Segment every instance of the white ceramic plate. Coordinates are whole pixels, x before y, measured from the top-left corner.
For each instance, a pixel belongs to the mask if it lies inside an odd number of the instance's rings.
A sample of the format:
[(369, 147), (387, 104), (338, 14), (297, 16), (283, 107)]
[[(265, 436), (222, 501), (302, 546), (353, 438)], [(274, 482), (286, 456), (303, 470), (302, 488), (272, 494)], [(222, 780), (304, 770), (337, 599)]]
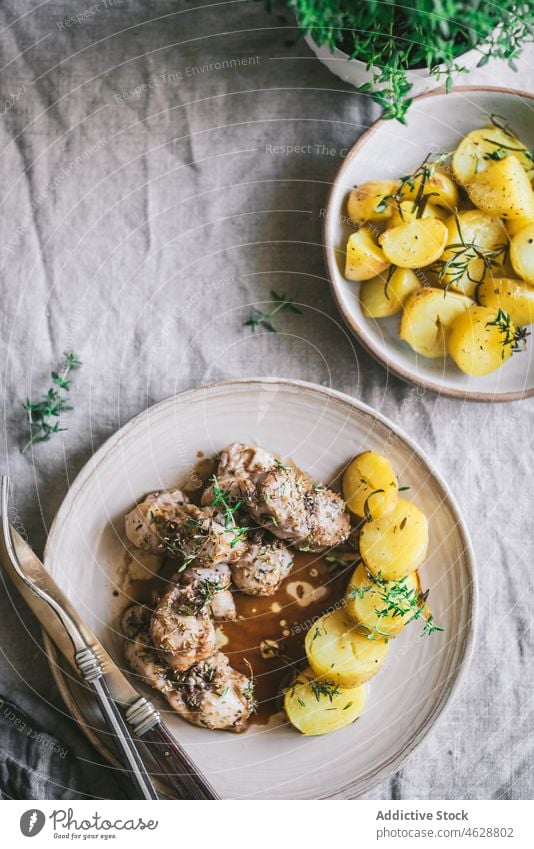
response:
[(351, 188), (368, 180), (396, 178), (412, 171), (428, 153), (454, 149), (465, 134), (473, 129), (484, 126), (489, 114), (501, 115), (531, 150), (534, 146), (534, 95), (497, 88), (458, 87), (448, 95), (441, 90), (416, 98), (410, 109), (406, 126), (394, 121), (379, 121), (364, 134), (350, 151), (336, 177), (328, 202), (324, 225), (324, 241), (327, 267), (335, 299), (344, 318), (356, 337), (376, 359), (399, 377), (443, 394), (476, 400), (510, 401), (534, 395), (534, 340), (529, 338), (525, 352), (515, 355), (497, 371), (484, 377), (471, 377), (462, 373), (450, 358), (433, 360), (419, 356), (398, 336), (399, 316), (376, 320), (363, 317), (359, 299), (359, 284), (346, 280), (343, 275), (346, 242), (351, 229), (346, 222), (346, 201)]
[[(428, 515), (431, 530), (429, 556), (421, 572), (424, 585), (430, 587), (434, 618), (446, 631), (423, 638), (416, 623), (394, 642), (385, 669), (372, 681), (370, 699), (363, 717), (351, 727), (324, 737), (304, 738), (287, 724), (275, 727), (253, 726), (242, 736), (192, 727), (168, 710), (164, 716), (172, 730), (224, 798), (311, 798), (359, 795), (399, 768), (402, 762), (427, 733), (452, 696), (467, 660), (472, 639), (475, 596), (472, 551), (466, 529), (451, 493), (414, 444), (383, 417), (349, 397), (312, 384), (274, 379), (225, 383), (180, 394), (147, 410), (115, 434), (94, 456), (74, 482), (53, 524), (45, 555), (45, 565), (119, 665), (124, 666), (117, 620), (126, 600), (111, 593), (121, 586), (119, 571), (124, 560), (123, 517), (137, 499), (150, 490), (180, 484), (201, 450), (208, 457), (233, 440), (254, 441), (292, 460), (318, 480), (330, 482), (357, 452), (374, 448), (390, 457), (403, 485), (411, 486), (410, 496)], [(110, 756), (104, 736), (81, 688), (57, 668), (53, 655), (52, 666), (71, 710), (101, 751)]]

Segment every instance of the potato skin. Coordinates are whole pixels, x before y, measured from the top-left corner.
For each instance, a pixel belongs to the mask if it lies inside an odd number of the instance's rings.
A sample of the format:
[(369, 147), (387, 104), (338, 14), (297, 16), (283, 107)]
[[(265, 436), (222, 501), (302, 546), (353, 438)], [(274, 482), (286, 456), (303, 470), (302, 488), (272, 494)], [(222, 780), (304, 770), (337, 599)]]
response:
[(534, 193), (528, 176), (518, 160), (514, 156), (509, 156), (504, 159), (493, 162), (480, 174), (467, 184), (466, 189), (471, 200), (478, 208), (493, 215), (508, 219), (534, 218)]
[(412, 293), (408, 298), (405, 303), (399, 331), (400, 338), (409, 344), (417, 353), (430, 358), (444, 357), (447, 352), (447, 336), (450, 327), (457, 315), (470, 307), (472, 301), (465, 296), (454, 292), (445, 292), (440, 288), (424, 287)]
[[(406, 626), (411, 619), (413, 614), (408, 603), (401, 600), (399, 606), (409, 612), (403, 615), (395, 615), (391, 612), (384, 615), (379, 615), (388, 608), (384, 596), (384, 591), (391, 591), (398, 582), (392, 582), (386, 581), (378, 584), (362, 562), (356, 568), (347, 587), (345, 595), (345, 608), (349, 616), (369, 630), (393, 637), (399, 634)], [(419, 592), (420, 585), (417, 572), (410, 572), (402, 581), (402, 589), (406, 588), (406, 592), (415, 597)]]
[(325, 614), (312, 625), (305, 638), (305, 649), (309, 665), (317, 676), (327, 678), (343, 688), (356, 686), (370, 680), (379, 670), (385, 660), (389, 647), (387, 639), (369, 639), (368, 635), (349, 617), (342, 606), (334, 611)]
[[(467, 374), (473, 376), (483, 376), (500, 368), (512, 354), (512, 344), (507, 344), (505, 340), (507, 335), (500, 327), (495, 325), (498, 315), (498, 308), (493, 308), (473, 305), (470, 309), (461, 314), (452, 325), (448, 340), (448, 350), (458, 367)], [(513, 338), (515, 328), (510, 319), (509, 332)]]
[(389, 267), (389, 262), (368, 228), (363, 227), (348, 237), (345, 271), (345, 277), (350, 280), (357, 281), (367, 280), (375, 277), (385, 271)]
[(414, 272), (410, 269), (396, 268), (388, 281), (387, 274), (362, 282), (360, 289), (360, 300), (363, 314), (367, 317), (374, 318), (381, 318), (390, 316), (400, 312), (406, 300), (411, 293), (420, 287), (420, 283)]
[(366, 451), (356, 456), (346, 469), (342, 482), (343, 496), (349, 510), (358, 517), (365, 518), (366, 505), (372, 516), (379, 516), (386, 515), (394, 509), (398, 500), (398, 480), (390, 461), (385, 457), (373, 451)]
[[(530, 177), (534, 177), (534, 171), (532, 162), (528, 155), (528, 149), (517, 139), (511, 138), (505, 131), (497, 127), (491, 126), (486, 128), (475, 130), (467, 134), (457, 147), (452, 159), (452, 170), (457, 181), (464, 186), (471, 182), (474, 178), (488, 167), (492, 160), (484, 157), (496, 152), (501, 144), (507, 152), (519, 161), (521, 165)], [(525, 152), (507, 150), (510, 146), (521, 149)]]
[(534, 222), (519, 230), (511, 239), (510, 250), (510, 258), (514, 270), (519, 276), (529, 283), (534, 283)]
[[(365, 684), (349, 688), (340, 688), (328, 679), (318, 679), (310, 667), (297, 675), (295, 680), (284, 694), (284, 709), (291, 723), (305, 736), (317, 736), (338, 730), (354, 722), (361, 715), (367, 699), (368, 689)], [(325, 691), (321, 691), (322, 684)]]
[(354, 188), (350, 193), (347, 203), (347, 210), (348, 216), (354, 223), (358, 224), (364, 221), (382, 221), (387, 220), (391, 217), (394, 203), (386, 201), (383, 205), (383, 209), (376, 210), (383, 200), (396, 193), (399, 185), (399, 181), (383, 180), (381, 181), (368, 181)]
[[(506, 231), (501, 221), (497, 218), (479, 210), (470, 210), (451, 216), (446, 222), (448, 233), (447, 245), (441, 258), (442, 263), (451, 262), (451, 266), (458, 254), (456, 246), (464, 242), (475, 245), (479, 248), (494, 250), (507, 245), (508, 239)], [(440, 281), (451, 290), (464, 294), (470, 297), (474, 297), (477, 284), (484, 279), (488, 272), (483, 258), (477, 258), (471, 249), (470, 254), (473, 258), (469, 260), (468, 267), (464, 273), (459, 277), (453, 267), (445, 269)], [(505, 255), (504, 248), (501, 256)]]
[(402, 268), (420, 268), (432, 264), (440, 257), (445, 247), (447, 239), (447, 229), (442, 221), (434, 218), (422, 218), (411, 222), (405, 223), (387, 230), (379, 238), (379, 242), (388, 261)]
[(373, 575), (389, 581), (397, 581), (419, 568), (427, 554), (429, 538), (428, 533), (428, 522), (425, 515), (412, 503), (400, 498), (394, 510), (385, 517), (374, 518), (363, 525), (359, 540), (360, 553), (365, 565)]
[(497, 278), (486, 280), (477, 287), (477, 298), (481, 306), (492, 308), (495, 313), (500, 309), (509, 314), (514, 324), (520, 326), (528, 325), (534, 322), (534, 288), (519, 280), (508, 278)]

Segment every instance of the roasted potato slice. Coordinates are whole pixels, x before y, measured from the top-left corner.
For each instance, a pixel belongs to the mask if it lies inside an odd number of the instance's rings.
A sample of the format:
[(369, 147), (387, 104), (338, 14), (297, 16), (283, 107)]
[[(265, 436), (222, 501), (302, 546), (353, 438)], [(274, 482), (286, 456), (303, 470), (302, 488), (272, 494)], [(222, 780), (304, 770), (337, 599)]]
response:
[(510, 239), (518, 233), (525, 227), (534, 224), (534, 219), (530, 218), (526, 218), (521, 217), (516, 219), (511, 219), (504, 222), (506, 230)]
[(491, 162), (483, 172), (475, 176), (466, 187), (469, 197), (476, 207), (492, 215), (508, 219), (524, 219), (534, 218), (534, 193), (529, 177), (519, 161), (513, 156), (509, 156), (499, 161)]
[(392, 215), (388, 222), (388, 228), (390, 228), (415, 221), (419, 218), (437, 218), (443, 220), (449, 216), (449, 211), (429, 201), (425, 206), (421, 215), (419, 215), (417, 207), (412, 200), (405, 200), (394, 204)]
[(446, 222), (448, 233), (447, 245), (440, 260), (440, 283), (449, 289), (474, 298), (477, 285), (483, 280), (493, 265), (502, 265), (507, 252), (508, 239), (506, 231), (500, 219), (478, 210), (469, 210), (452, 216)]
[(489, 279), (480, 284), (477, 289), (477, 298), (481, 306), (492, 308), (495, 313), (500, 309), (509, 315), (513, 323), (518, 326), (522, 326), (534, 323), (534, 288), (519, 280), (508, 278), (500, 278), (498, 279)]
[(403, 499), (399, 499), (395, 508), (385, 516), (367, 521), (362, 528), (359, 540), (360, 553), (366, 566), (372, 574), (388, 581), (396, 581), (417, 570), (425, 558), (428, 547), (428, 523), (424, 514), (413, 504)]
[(369, 181), (354, 188), (350, 193), (347, 203), (347, 210), (348, 216), (354, 223), (358, 224), (364, 221), (382, 221), (390, 218), (393, 211), (393, 201), (389, 198), (397, 192), (399, 181), (383, 180), (384, 181)]
[(410, 295), (405, 304), (400, 326), (400, 337), (410, 345), (417, 353), (430, 358), (444, 357), (447, 352), (447, 334), (452, 323), (459, 314), (470, 307), (472, 303), (471, 299), (455, 292), (445, 292), (440, 288), (421, 288)]
[(326, 678), (341, 687), (353, 687), (366, 682), (378, 672), (386, 657), (389, 647), (387, 639), (369, 639), (369, 635), (350, 619), (344, 608), (339, 608), (322, 616), (312, 626), (305, 637), (305, 649), (310, 666), (317, 676)]
[[(459, 203), (459, 191), (453, 179), (441, 167), (429, 165), (431, 175), (426, 178), (423, 192), (423, 196), (431, 196), (431, 204), (440, 208), (449, 214), (457, 208)], [(403, 198), (413, 200), (419, 196), (423, 176), (419, 175), (415, 179), (405, 182), (402, 187), (400, 193)]]
[(483, 376), (500, 368), (512, 355), (516, 342), (516, 330), (509, 315), (500, 309), (474, 305), (469, 309), (459, 315), (453, 323), (448, 338), (448, 352), (462, 371), (472, 376)]
[(343, 496), (349, 510), (357, 516), (363, 519), (366, 515), (379, 516), (385, 515), (395, 508), (398, 498), (398, 480), (390, 461), (385, 457), (373, 451), (365, 451), (354, 458), (345, 471), (342, 484)]
[(390, 316), (400, 312), (406, 300), (411, 293), (420, 287), (419, 279), (411, 269), (395, 268), (391, 276), (387, 273), (367, 281), (362, 282), (360, 289), (360, 299), (363, 314), (368, 317), (375, 318), (381, 318)]
[(513, 236), (510, 246), (510, 258), (514, 271), (522, 278), (529, 283), (534, 283), (534, 222), (521, 229)]
[(385, 271), (390, 264), (369, 228), (361, 227), (357, 232), (350, 234), (347, 246), (345, 276), (348, 280), (361, 281), (373, 278)]
[(338, 730), (354, 722), (361, 714), (366, 702), (368, 689), (365, 684), (349, 688), (341, 688), (329, 678), (318, 678), (310, 667), (298, 674), (295, 680), (284, 694), (284, 709), (291, 723), (303, 734), (309, 736), (325, 734)]
[(345, 594), (345, 608), (349, 616), (373, 633), (393, 637), (398, 635), (419, 610), (419, 581), (417, 572), (411, 572), (399, 581), (378, 580), (369, 572), (362, 562), (353, 573)]
[(434, 218), (421, 218), (386, 230), (378, 239), (386, 259), (393, 264), (403, 268), (419, 268), (432, 264), (440, 257), (447, 242), (447, 229), (442, 221)]
[(534, 177), (534, 165), (527, 149), (516, 137), (497, 127), (488, 127), (472, 131), (464, 138), (457, 148), (452, 159), (452, 170), (457, 181), (462, 185), (466, 185), (483, 172), (500, 156), (516, 158), (530, 178)]

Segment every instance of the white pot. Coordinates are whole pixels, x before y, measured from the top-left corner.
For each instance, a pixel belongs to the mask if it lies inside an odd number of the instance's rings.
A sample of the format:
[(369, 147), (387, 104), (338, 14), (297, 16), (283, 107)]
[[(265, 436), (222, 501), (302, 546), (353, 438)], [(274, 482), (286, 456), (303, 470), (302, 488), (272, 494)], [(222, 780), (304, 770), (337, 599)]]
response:
[[(358, 87), (366, 83), (373, 83), (373, 75), (368, 71), (365, 63), (356, 59), (349, 59), (347, 54), (336, 48), (332, 51), (328, 46), (318, 46), (309, 34), (304, 38), (317, 57), (332, 73), (345, 82)], [(446, 77), (429, 74), (426, 68), (407, 69), (407, 79), (413, 85), (409, 96), (417, 96), (443, 85)], [(461, 67), (471, 71), (481, 57), (480, 51), (475, 48), (455, 58), (455, 62)], [(452, 72), (453, 79), (460, 76), (462, 72)], [(445, 66), (441, 65), (440, 69), (445, 70)]]

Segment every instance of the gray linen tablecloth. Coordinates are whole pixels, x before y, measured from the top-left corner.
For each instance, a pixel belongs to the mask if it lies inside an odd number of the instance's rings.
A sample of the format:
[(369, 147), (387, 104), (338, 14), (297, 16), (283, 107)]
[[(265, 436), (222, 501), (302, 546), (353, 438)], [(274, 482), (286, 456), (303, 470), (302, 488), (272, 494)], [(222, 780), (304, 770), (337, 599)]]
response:
[[(531, 798), (534, 790), (532, 719), (533, 465), (531, 448), (533, 399), (509, 405), (470, 404), (410, 391), (350, 341), (330, 296), (321, 251), (321, 210), (344, 151), (379, 114), (376, 106), (328, 73), (303, 43), (293, 46), (295, 32), (288, 17), (266, 14), (261, 2), (226, 2), (83, 0), (4, 0), (0, 9), (0, 142), (2, 174), (0, 233), (2, 300), (0, 341), (4, 371), (5, 468), (13, 479), (20, 520), (35, 548), (41, 553), (50, 523), (73, 478), (91, 454), (117, 428), (148, 405), (181, 390), (221, 379), (266, 375), (302, 378), (352, 393), (393, 419), (416, 439), (451, 484), (469, 523), (480, 562), (480, 626), (472, 669), (451, 710), (398, 775), (368, 795), (373, 798)], [(37, 626), (20, 602), (4, 594), (0, 617), (2, 692), (51, 733), (96, 777), (98, 759), (68, 716), (50, 675)], [(74, 350), (85, 363), (74, 381), (67, 431), (23, 457), (18, 451), (23, 435), (23, 400), (48, 386), (49, 374), (65, 350)], [(252, 305), (269, 298), (270, 289), (286, 292), (305, 306), (305, 316), (280, 315), (281, 335), (253, 334), (241, 325)], [(528, 49), (514, 73), (496, 62), (471, 74), (469, 81), (534, 89), (534, 52)], [(305, 150), (287, 156), (276, 147), (300, 144)], [(96, 794), (94, 779), (82, 791)]]

